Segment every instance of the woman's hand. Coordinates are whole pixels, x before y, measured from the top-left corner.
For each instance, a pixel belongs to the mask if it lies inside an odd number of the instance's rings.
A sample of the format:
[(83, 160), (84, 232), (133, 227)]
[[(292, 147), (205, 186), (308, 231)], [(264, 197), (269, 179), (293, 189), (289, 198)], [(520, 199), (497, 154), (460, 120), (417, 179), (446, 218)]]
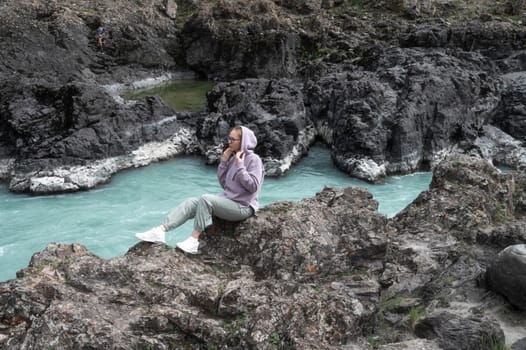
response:
[(243, 162), (245, 157), (245, 153), (240, 151), (236, 153), (235, 158), (237, 163), (241, 163)]
[(223, 153), (221, 159), (224, 161), (228, 161), (230, 157), (231, 156), (233, 151), (232, 151), (229, 146)]

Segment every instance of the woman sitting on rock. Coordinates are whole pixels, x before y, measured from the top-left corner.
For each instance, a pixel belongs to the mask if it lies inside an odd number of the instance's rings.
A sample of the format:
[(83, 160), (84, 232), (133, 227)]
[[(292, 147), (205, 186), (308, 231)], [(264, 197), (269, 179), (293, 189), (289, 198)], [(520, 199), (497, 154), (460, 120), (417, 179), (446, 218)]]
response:
[(224, 190), (220, 195), (205, 194), (200, 197), (193, 197), (186, 200), (174, 209), (167, 217), (162, 225), (153, 228), (145, 232), (135, 234), (137, 238), (144, 241), (165, 243), (165, 233), (183, 224), (189, 219), (194, 218), (194, 229), (190, 237), (175, 245), (186, 253), (197, 254), (199, 245), (198, 238), (205, 228), (212, 223), (212, 216), (216, 216), (222, 219), (230, 221), (240, 221), (253, 215), (259, 209), (258, 198), (264, 178), (261, 158), (253, 152), (258, 141), (252, 130), (242, 126), (237, 126), (230, 130), (228, 141), (228, 148), (223, 152), (217, 173), (220, 184)]

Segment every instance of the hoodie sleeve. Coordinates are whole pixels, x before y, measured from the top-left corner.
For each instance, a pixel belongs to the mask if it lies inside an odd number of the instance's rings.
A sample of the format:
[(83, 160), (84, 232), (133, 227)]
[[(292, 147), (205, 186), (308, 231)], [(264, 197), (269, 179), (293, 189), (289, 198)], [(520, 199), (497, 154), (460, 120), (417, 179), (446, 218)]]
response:
[(253, 193), (257, 192), (261, 187), (263, 175), (263, 171), (262, 162), (258, 155), (252, 154), (246, 165), (242, 163), (235, 163), (238, 168), (236, 174), (239, 182), (248, 192)]
[(221, 160), (219, 165), (218, 167), (217, 174), (218, 180), (222, 188), (224, 189), (226, 184), (226, 176), (228, 168), (227, 163), (227, 161), (225, 161)]

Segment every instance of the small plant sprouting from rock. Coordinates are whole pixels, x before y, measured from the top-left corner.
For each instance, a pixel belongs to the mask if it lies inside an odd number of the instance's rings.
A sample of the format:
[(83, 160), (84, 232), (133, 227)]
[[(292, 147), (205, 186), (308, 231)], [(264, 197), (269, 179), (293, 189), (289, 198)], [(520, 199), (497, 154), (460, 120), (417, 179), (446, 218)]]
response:
[(416, 325), (420, 319), (426, 315), (426, 310), (421, 307), (412, 307), (409, 312), (408, 321), (409, 327), (413, 330), (414, 330)]
[(394, 296), (385, 299), (381, 301), (380, 307), (380, 311), (386, 311), (391, 310), (400, 306), (402, 299), (400, 296)]
[(246, 320), (245, 316), (241, 315), (233, 319), (224, 322), (223, 327), (227, 333), (228, 332), (231, 336), (233, 336), (239, 333), (240, 329), (245, 325)]
[(368, 343), (370, 344), (373, 349), (378, 349), (378, 348), (382, 343), (378, 337), (370, 336), (367, 339)]
[(224, 283), (221, 283), (218, 287), (218, 298), (220, 299), (225, 293), (226, 287)]
[(148, 278), (147, 277), (146, 282), (150, 287), (155, 288), (163, 288), (164, 286), (163, 284), (156, 280), (152, 278)]
[(480, 349), (483, 350), (510, 350), (511, 348), (502, 341), (493, 337), (483, 337), (480, 345)]
[(507, 218), (508, 217), (507, 208), (505, 204), (500, 202), (496, 202), (495, 205), (495, 209), (494, 213), (493, 218), (496, 222), (504, 222)]
[(275, 332), (273, 332), (268, 338), (268, 342), (271, 344), (275, 345), (279, 345), (281, 341), (281, 338), (279, 334)]

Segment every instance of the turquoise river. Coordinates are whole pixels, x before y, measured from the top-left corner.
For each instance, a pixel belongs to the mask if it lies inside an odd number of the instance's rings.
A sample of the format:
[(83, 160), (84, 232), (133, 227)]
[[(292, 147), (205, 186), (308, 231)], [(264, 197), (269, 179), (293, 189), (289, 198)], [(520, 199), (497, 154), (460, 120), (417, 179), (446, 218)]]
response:
[[(6, 184), (0, 184), (0, 281), (14, 278), (17, 270), (27, 266), (33, 253), (40, 251), (50, 242), (79, 243), (101, 257), (108, 258), (123, 254), (137, 242), (133, 233), (143, 231), (161, 222), (170, 209), (187, 197), (210, 193), (220, 193), (216, 177), (216, 168), (204, 165), (202, 157), (184, 157), (151, 165), (147, 167), (125, 171), (115, 175), (110, 183), (87, 192), (45, 196), (32, 196), (9, 193)], [(411, 202), (421, 192), (428, 188), (431, 178), (431, 173), (417, 173), (410, 175), (389, 177), (385, 183), (374, 185), (354, 179), (336, 169), (332, 164), (328, 149), (321, 147), (313, 147), (305, 158), (282, 178), (266, 178), (261, 194), (260, 201), (262, 205), (284, 200), (296, 201), (312, 196), (326, 185), (335, 186), (366, 186), (379, 203), (379, 211), (388, 216), (393, 216)], [(172, 246), (191, 232), (191, 221), (167, 235), (167, 244)]]

